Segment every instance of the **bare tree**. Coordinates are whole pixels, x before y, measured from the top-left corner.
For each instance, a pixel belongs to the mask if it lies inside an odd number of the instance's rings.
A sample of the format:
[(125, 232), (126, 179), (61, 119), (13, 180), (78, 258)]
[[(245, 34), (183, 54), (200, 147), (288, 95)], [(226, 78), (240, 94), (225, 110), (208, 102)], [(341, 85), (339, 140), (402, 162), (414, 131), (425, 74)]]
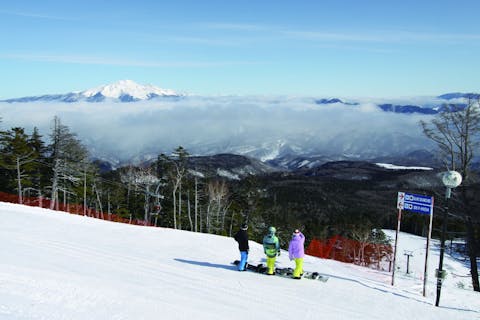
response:
[[(174, 228), (177, 229), (177, 227), (181, 229), (182, 215), (182, 185), (183, 181), (187, 174), (187, 159), (189, 154), (183, 147), (179, 146), (174, 150), (172, 158), (164, 154), (159, 155), (158, 162), (161, 163), (165, 173), (168, 177), (172, 184), (173, 212), (173, 216)], [(178, 200), (178, 208), (177, 205), (177, 198)]]
[(135, 180), (135, 175), (133, 166), (129, 166), (127, 171), (120, 174), (120, 180), (122, 183), (127, 185), (127, 207), (129, 210), (129, 223), (133, 222), (132, 221), (132, 211), (130, 207), (130, 199)]
[(152, 199), (155, 205), (157, 205), (158, 199), (163, 198), (159, 193), (160, 186), (162, 185), (161, 181), (156, 176), (153, 172), (153, 168), (140, 168), (138, 169), (129, 171), (127, 175), (122, 176), (122, 181), (126, 181), (132, 184), (136, 189), (143, 193), (144, 197), (144, 224), (148, 223), (151, 211), (152, 205)]
[(103, 219), (104, 219), (102, 202), (100, 196), (101, 191), (99, 189), (97, 186), (97, 183), (95, 177), (93, 180), (92, 186), (92, 190), (94, 193), (96, 197), (96, 203), (100, 212), (100, 218)]
[(227, 185), (224, 181), (220, 181), (216, 180), (208, 183), (207, 185), (208, 193), (207, 220), (207, 232), (211, 231), (212, 227), (214, 232), (218, 232), (223, 229), (224, 217), (228, 208), (228, 189)]
[(456, 170), (462, 175), (463, 181), (460, 187), (461, 204), (460, 213), (465, 224), (468, 249), (473, 287), (475, 291), (480, 291), (477, 263), (477, 240), (475, 237), (475, 227), (474, 222), (478, 223), (479, 217), (475, 213), (471, 205), (471, 198), (468, 191), (472, 183), (471, 174), (471, 166), (474, 152), (478, 150), (479, 142), (478, 136), (480, 132), (480, 98), (476, 95), (471, 95), (467, 102), (466, 106), (458, 105), (449, 105), (445, 106), (444, 111), (440, 113), (429, 123), (421, 121), (424, 134), (436, 143), (440, 151), (440, 156), (448, 170)]
[(195, 176), (194, 187), (195, 185), (194, 192), (195, 196), (194, 205), (194, 222), (195, 220), (194, 227), (194, 231), (197, 232), (198, 232), (198, 178), (199, 177)]
[(199, 187), (199, 179), (204, 178), (206, 177), (200, 172), (196, 170), (188, 169), (188, 174), (191, 178), (193, 175), (194, 181), (194, 217), (193, 222), (194, 226), (192, 231), (198, 232), (199, 230), (201, 233), (201, 215), (200, 218), (200, 223), (199, 220), (199, 202), (200, 198)]
[[(173, 203), (173, 211), (174, 225), (174, 229), (177, 229), (177, 191), (179, 191), (179, 197), (178, 195), (179, 201), (179, 208), (178, 217), (180, 221), (181, 215), (181, 186), (182, 180), (184, 176), (184, 172), (180, 166), (175, 162), (173, 162), (173, 166), (174, 170), (170, 172), (172, 173), (170, 175), (173, 185), (172, 191)], [(181, 221), (179, 224), (181, 228)]]
[(190, 226), (190, 231), (194, 231), (193, 220), (192, 221), (191, 210), (190, 193), (189, 189), (187, 192), (187, 210), (188, 218)]
[(372, 230), (370, 225), (363, 225), (361, 226), (357, 226), (351, 229), (350, 231), (352, 239), (356, 240), (359, 244), (358, 251), (354, 250), (354, 263), (360, 265), (366, 266), (365, 253), (365, 248), (369, 245), (369, 241), (371, 237)]

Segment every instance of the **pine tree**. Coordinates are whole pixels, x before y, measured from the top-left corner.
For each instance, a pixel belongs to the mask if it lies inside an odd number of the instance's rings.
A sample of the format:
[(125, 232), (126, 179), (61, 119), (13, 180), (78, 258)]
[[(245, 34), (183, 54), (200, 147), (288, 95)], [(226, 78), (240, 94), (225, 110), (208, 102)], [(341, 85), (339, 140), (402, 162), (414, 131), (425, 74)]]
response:
[(47, 184), (47, 180), (49, 176), (49, 169), (46, 165), (47, 148), (44, 141), (42, 140), (42, 136), (40, 135), (37, 127), (34, 127), (33, 131), (31, 135), (28, 140), (28, 143), (34, 152), (34, 157), (35, 159), (33, 164), (31, 173), (30, 173), (33, 184), (35, 187), (34, 191), (36, 191), (37, 195), (40, 196), (44, 193), (43, 189)]
[(85, 170), (85, 163), (87, 163), (88, 153), (86, 149), (81, 143), (74, 133), (71, 133), (69, 128), (61, 123), (59, 117), (54, 117), (52, 131), (50, 136), (51, 140), (50, 151), (50, 162), (52, 166), (51, 195), (51, 201), (50, 209), (54, 209), (55, 205), (58, 205), (59, 199), (59, 192), (63, 192), (63, 202), (66, 203), (69, 194), (75, 194), (72, 189), (79, 186), (80, 182), (84, 180)]
[(30, 187), (33, 185), (32, 178), (28, 173), (34, 171), (35, 165), (33, 162), (38, 156), (32, 146), (28, 142), (29, 138), (23, 128), (15, 127), (8, 131), (2, 133), (1, 136), (2, 156), (0, 164), (7, 170), (11, 170), (15, 172), (16, 189), (18, 193), (18, 200), (21, 205), (23, 202), (23, 187)]

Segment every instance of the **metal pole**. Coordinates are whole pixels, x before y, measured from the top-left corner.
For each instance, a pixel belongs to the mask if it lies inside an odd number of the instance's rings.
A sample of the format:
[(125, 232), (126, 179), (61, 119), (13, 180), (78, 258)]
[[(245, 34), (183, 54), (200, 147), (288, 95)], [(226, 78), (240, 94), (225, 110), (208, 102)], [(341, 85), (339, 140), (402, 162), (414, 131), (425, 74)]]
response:
[(437, 293), (435, 306), (439, 306), (440, 297), (441, 293), (441, 289), (443, 278), (443, 262), (445, 246), (445, 242), (447, 222), (448, 203), (450, 196), (451, 189), (447, 186), (445, 205), (444, 211), (442, 215), (443, 219), (442, 224), (441, 241), (440, 248), (440, 254), (439, 265), (437, 273)]
[(409, 274), (409, 262), (410, 256), (411, 255), (407, 254), (407, 269), (406, 273)]
[(86, 191), (87, 193), (86, 186), (86, 164), (84, 164), (84, 193), (83, 210), (83, 215), (86, 216), (87, 205), (86, 204), (87, 200), (86, 199)]
[(432, 210), (430, 216), (429, 228), (426, 246), (425, 262), (424, 271), (424, 275), (423, 292), (423, 296), (426, 297), (426, 289), (428, 273), (428, 260), (430, 244), (432, 228), (433, 214), (433, 199), (432, 201)]
[(397, 227), (395, 240), (394, 251), (393, 264), (392, 275), (392, 279), (391, 284), (393, 287), (394, 283), (395, 271), (395, 267), (397, 251), (398, 235), (400, 230), (401, 216), (402, 211), (399, 208), (398, 216)]

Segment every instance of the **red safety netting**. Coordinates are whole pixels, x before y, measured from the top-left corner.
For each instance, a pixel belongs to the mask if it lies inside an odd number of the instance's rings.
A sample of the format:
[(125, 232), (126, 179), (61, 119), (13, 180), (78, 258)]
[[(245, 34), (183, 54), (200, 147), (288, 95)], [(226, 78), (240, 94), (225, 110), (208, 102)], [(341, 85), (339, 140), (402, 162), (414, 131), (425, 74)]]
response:
[(337, 235), (327, 239), (321, 240), (317, 239), (313, 239), (306, 250), (307, 254), (323, 258), (335, 260), (348, 263), (352, 263), (369, 267), (373, 267), (379, 269), (384, 269), (390, 266), (393, 251), (390, 245), (371, 243), (362, 242), (346, 238)]
[[(79, 204), (61, 203), (57, 202), (52, 205), (52, 201), (49, 199), (41, 197), (22, 197), (22, 204), (25, 205), (44, 208), (48, 209), (53, 208), (53, 210), (66, 212), (71, 214), (84, 215), (91, 217), (110, 221), (140, 225), (149, 226), (153, 226), (152, 223), (137, 219), (131, 219), (124, 218), (117, 214), (101, 212), (91, 208), (86, 208)], [(0, 192), (0, 201), (19, 204), (19, 199), (18, 195), (9, 194), (9, 193)]]

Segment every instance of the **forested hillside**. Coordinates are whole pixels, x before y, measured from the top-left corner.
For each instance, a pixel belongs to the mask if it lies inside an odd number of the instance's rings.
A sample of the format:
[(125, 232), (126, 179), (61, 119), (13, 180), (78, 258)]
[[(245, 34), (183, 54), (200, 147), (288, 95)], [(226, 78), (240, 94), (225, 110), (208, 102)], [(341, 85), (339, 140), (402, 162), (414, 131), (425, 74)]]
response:
[[(41, 197), (52, 200), (52, 208), (57, 204), (79, 204), (105, 214), (114, 213), (129, 221), (142, 221), (154, 225), (201, 232), (228, 235), (242, 222), (247, 221), (251, 226), (254, 239), (260, 240), (266, 227), (274, 224), (281, 234), (289, 234), (292, 228), (302, 228), (309, 238), (324, 238), (339, 234), (349, 237), (357, 230), (371, 230), (375, 228), (395, 228), (397, 212), (396, 207), (397, 192), (406, 191), (435, 196), (437, 209), (442, 211), (443, 189), (437, 170), (423, 170), (416, 168), (391, 169), (365, 162), (332, 162), (310, 169), (287, 171), (269, 166), (257, 160), (241, 156), (227, 154), (201, 157), (189, 155), (188, 151), (181, 147), (159, 155), (157, 160), (138, 166), (129, 166), (101, 172), (99, 164), (90, 160), (88, 152), (71, 130), (56, 117), (47, 139), (36, 130), (29, 134), (22, 128), (13, 128), (2, 133), (1, 191), (18, 195), (18, 202), (22, 202), (24, 197)], [(427, 218), (413, 214), (404, 216), (402, 229), (425, 236)], [(462, 227), (452, 218), (450, 231), (462, 232)], [(285, 246), (287, 239), (286, 235), (281, 243)]]

